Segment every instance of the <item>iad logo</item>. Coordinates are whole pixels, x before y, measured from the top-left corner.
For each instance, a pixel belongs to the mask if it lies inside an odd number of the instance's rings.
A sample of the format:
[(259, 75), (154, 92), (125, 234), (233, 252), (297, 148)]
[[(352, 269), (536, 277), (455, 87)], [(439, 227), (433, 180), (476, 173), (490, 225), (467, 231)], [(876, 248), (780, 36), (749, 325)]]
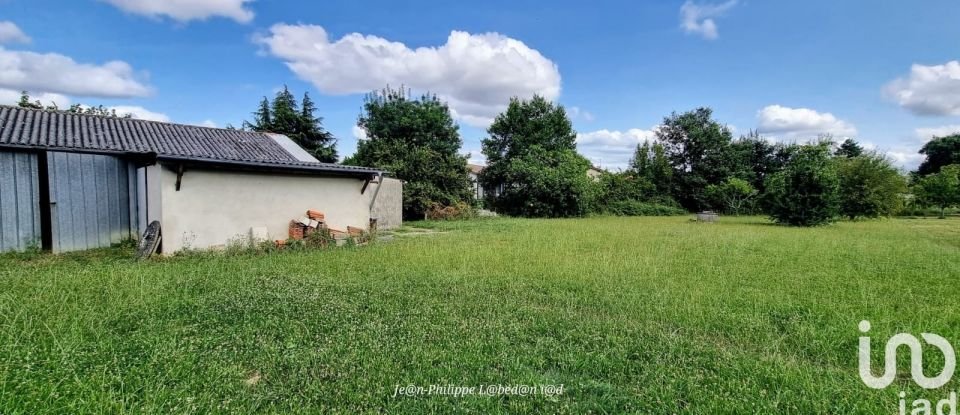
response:
[[(921, 337), (928, 343), (939, 349), (944, 356), (944, 367), (939, 375), (931, 378), (924, 375), (922, 365), (922, 344), (915, 336), (905, 333), (899, 333), (890, 338), (886, 343), (885, 352), (885, 361), (883, 374), (879, 377), (874, 376), (871, 369), (871, 337), (859, 337), (859, 374), (864, 383), (869, 387), (876, 389), (883, 389), (889, 386), (895, 380), (897, 372), (896, 361), (897, 350), (902, 346), (907, 346), (911, 354), (911, 375), (916, 384), (925, 389), (936, 389), (941, 387), (951, 380), (956, 367), (956, 359), (955, 352), (950, 343), (944, 338), (938, 335), (929, 333), (922, 333)], [(868, 333), (871, 329), (870, 321), (860, 321), (859, 328), (862, 333)]]
[[(859, 373), (862, 380), (869, 388), (884, 389), (893, 383), (897, 374), (897, 350), (902, 346), (907, 346), (911, 355), (911, 374), (915, 383), (924, 389), (938, 389), (951, 380), (956, 366), (955, 351), (946, 339), (936, 334), (922, 333), (921, 337), (929, 344), (940, 350), (944, 357), (944, 367), (940, 374), (932, 378), (924, 376), (922, 361), (923, 346), (918, 338), (909, 334), (901, 333), (895, 335), (887, 341), (885, 348), (883, 375), (877, 377), (873, 375), (871, 367), (871, 337), (859, 337)], [(910, 415), (957, 415), (957, 393), (953, 390), (947, 398), (940, 400), (935, 404), (930, 400), (921, 398), (912, 401)], [(908, 410), (907, 392), (901, 391), (899, 395), (899, 414), (906, 415)], [(859, 328), (862, 333), (867, 333), (872, 328), (869, 321), (860, 321)]]

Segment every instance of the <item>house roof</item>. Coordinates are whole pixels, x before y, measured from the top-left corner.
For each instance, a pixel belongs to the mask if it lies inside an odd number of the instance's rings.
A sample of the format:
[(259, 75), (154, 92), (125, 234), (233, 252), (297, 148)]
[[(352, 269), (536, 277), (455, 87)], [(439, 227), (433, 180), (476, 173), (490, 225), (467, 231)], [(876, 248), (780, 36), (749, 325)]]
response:
[(467, 166), (471, 173), (478, 174), (480, 174), (485, 168), (485, 166), (473, 164), (468, 163)]
[(143, 120), (70, 113), (59, 111), (29, 109), (0, 105), (0, 147), (36, 148), (54, 150), (93, 153), (124, 153), (134, 155), (152, 155), (161, 160), (241, 167), (257, 170), (266, 169), (355, 175), (378, 174), (379, 170), (352, 166), (306, 161), (287, 150), (267, 133), (186, 125)]

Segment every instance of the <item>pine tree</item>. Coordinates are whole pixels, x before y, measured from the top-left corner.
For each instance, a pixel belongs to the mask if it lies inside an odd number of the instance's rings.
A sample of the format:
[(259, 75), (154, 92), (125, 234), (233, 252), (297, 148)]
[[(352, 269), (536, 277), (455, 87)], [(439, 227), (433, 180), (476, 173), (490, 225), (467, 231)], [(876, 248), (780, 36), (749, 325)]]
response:
[(338, 161), (338, 155), (335, 147), (336, 139), (333, 135), (322, 127), (322, 117), (315, 117), (316, 106), (310, 97), (308, 93), (304, 93), (301, 105), (300, 121), (301, 143), (306, 148), (320, 161), (332, 163)]
[(261, 101), (257, 110), (253, 114), (253, 122), (244, 122), (244, 128), (255, 131), (268, 132), (285, 135), (321, 162), (334, 163), (338, 161), (338, 157), (335, 146), (336, 138), (322, 127), (322, 118), (315, 116), (316, 105), (305, 92), (303, 99), (299, 105), (288, 87), (284, 86), (283, 90), (279, 91), (271, 101), (265, 97)]
[[(300, 116), (297, 102), (294, 96), (289, 90), (287, 86), (284, 86), (283, 90), (277, 93), (272, 103), (271, 108), (273, 132), (279, 134), (298, 136), (300, 131)], [(290, 137), (296, 141), (296, 137)]]
[(836, 151), (835, 155), (839, 157), (853, 158), (862, 156), (864, 152), (863, 148), (855, 140), (848, 138), (842, 143)]
[(243, 127), (256, 131), (261, 131), (268, 132), (273, 131), (271, 108), (270, 101), (264, 96), (258, 108), (258, 110), (253, 113), (254, 119), (254, 123), (246, 122), (243, 123)]

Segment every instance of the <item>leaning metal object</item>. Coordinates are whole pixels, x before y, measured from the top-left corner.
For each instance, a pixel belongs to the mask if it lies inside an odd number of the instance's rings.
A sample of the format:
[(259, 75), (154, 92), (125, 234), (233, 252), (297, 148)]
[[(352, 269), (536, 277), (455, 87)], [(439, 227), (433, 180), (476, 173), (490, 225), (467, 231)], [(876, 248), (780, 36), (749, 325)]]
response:
[(148, 258), (156, 252), (162, 239), (160, 221), (152, 221), (147, 227), (139, 242), (136, 256), (140, 261)]

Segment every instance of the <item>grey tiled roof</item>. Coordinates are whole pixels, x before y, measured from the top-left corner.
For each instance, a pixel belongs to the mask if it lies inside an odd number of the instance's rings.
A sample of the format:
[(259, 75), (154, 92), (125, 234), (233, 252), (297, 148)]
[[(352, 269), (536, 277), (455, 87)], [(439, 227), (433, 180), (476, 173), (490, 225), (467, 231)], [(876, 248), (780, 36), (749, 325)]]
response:
[(252, 167), (287, 167), (292, 169), (362, 173), (373, 173), (377, 170), (325, 163), (301, 162), (265, 133), (175, 124), (151, 121), (69, 113), (59, 111), (37, 110), (6, 106), (0, 106), (0, 146), (30, 147), (88, 152), (156, 153), (160, 159), (223, 162), (235, 165), (248, 165)]

